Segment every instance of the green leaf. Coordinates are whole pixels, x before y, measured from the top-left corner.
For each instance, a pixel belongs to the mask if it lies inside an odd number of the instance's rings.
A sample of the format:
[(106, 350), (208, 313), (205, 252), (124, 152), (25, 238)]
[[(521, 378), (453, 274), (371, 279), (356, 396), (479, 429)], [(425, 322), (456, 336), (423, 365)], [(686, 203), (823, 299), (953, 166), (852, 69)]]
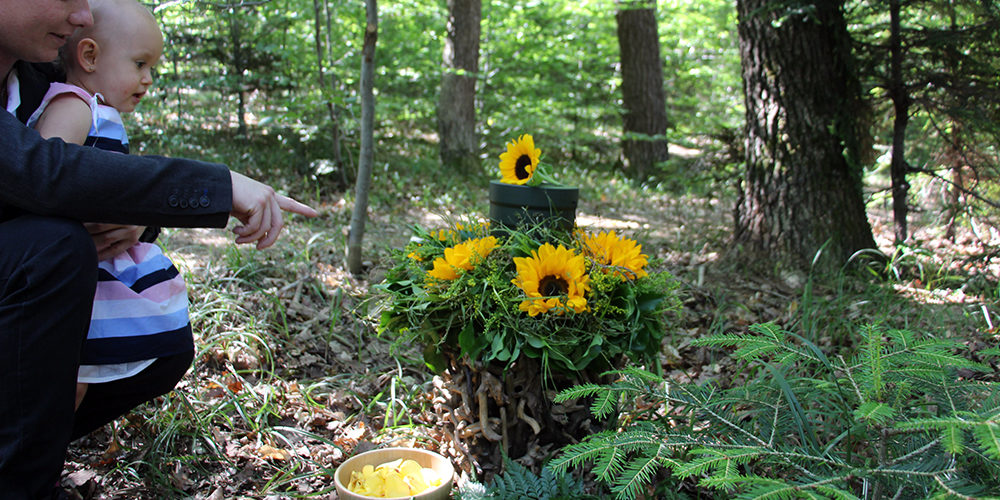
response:
[(460, 332), (458, 337), (460, 349), (467, 354), (471, 360), (476, 360), (482, 350), (489, 342), (486, 335), (477, 335), (473, 323), (469, 322)]
[(764, 365), (784, 394), (789, 406), (801, 439), (804, 444), (808, 444), (812, 450), (819, 449), (815, 431), (808, 416), (805, 413), (794, 392), (788, 383), (780, 369), (770, 364)]
[(423, 354), (425, 365), (435, 373), (441, 373), (447, 368), (448, 363), (444, 356), (439, 352), (434, 344), (427, 344), (423, 350)]

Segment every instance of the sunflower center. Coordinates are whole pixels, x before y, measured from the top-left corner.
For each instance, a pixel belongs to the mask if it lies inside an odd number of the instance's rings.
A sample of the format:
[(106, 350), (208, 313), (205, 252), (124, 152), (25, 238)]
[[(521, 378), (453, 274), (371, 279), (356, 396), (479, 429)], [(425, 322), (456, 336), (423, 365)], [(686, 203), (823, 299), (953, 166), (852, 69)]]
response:
[(549, 275), (539, 280), (539, 291), (541, 295), (547, 297), (565, 295), (568, 293), (568, 283), (561, 277), (553, 275)]
[(531, 159), (529, 155), (520, 155), (516, 161), (515, 166), (515, 173), (516, 177), (520, 180), (526, 179), (530, 177), (530, 174), (527, 169), (531, 164)]

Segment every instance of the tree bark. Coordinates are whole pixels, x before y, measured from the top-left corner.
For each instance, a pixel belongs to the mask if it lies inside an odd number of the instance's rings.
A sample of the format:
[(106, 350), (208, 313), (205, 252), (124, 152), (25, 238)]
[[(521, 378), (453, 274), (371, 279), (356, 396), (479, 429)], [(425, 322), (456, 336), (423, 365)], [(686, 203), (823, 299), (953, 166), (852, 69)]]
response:
[(370, 192), (374, 152), (373, 147), (373, 137), (375, 102), (373, 89), (375, 48), (377, 39), (377, 25), (378, 21), (376, 0), (366, 0), (366, 26), (362, 51), (362, 63), (360, 83), (361, 111), (361, 147), (355, 201), (352, 213), (349, 236), (347, 258), (348, 271), (358, 275), (362, 270), (362, 245), (368, 205), (368, 196)]
[(654, 171), (656, 164), (668, 160), (668, 144), (665, 136), (668, 123), (666, 109), (662, 63), (654, 0), (621, 0), (616, 16), (621, 65), (623, 106), (625, 111), (623, 119), (623, 151), (626, 172), (633, 178), (643, 179)]
[(481, 0), (448, 0), (449, 20), (443, 54), (443, 74), (438, 106), (438, 123), (441, 161), (444, 166), (465, 173), (474, 172), (479, 165), (479, 143), (476, 131), (475, 99), (476, 93), (476, 79), (478, 72), (481, 29)]
[(888, 93), (893, 103), (894, 113), (890, 170), (894, 227), (894, 243), (898, 245), (903, 244), (908, 238), (907, 220), (908, 214), (908, 197), (909, 185), (907, 180), (908, 166), (905, 160), (905, 139), (909, 116), (910, 98), (903, 78), (902, 67), (904, 57), (901, 38), (900, 13), (900, 0), (889, 0), (890, 12), (890, 72), (888, 86)]
[(866, 215), (859, 160), (859, 132), (856, 120), (862, 113), (859, 85), (851, 57), (850, 41), (840, 2), (821, 1), (792, 10), (766, 0), (739, 0), (737, 5), (747, 127), (746, 168), (735, 213), (735, 241), (751, 252), (762, 252), (788, 266), (806, 268), (813, 264), (825, 271), (837, 270), (855, 251), (876, 247)]

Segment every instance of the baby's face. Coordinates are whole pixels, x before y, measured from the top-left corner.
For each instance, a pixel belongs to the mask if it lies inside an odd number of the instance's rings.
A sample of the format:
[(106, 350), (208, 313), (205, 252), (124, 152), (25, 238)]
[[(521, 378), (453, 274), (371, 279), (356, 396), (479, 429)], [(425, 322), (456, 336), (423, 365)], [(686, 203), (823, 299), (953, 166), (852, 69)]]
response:
[(139, 18), (120, 24), (115, 30), (109, 30), (110, 35), (102, 45), (94, 76), (96, 80), (93, 90), (102, 94), (105, 104), (112, 106), (120, 112), (132, 112), (152, 84), (154, 66), (158, 63), (163, 51), (163, 37), (152, 19)]

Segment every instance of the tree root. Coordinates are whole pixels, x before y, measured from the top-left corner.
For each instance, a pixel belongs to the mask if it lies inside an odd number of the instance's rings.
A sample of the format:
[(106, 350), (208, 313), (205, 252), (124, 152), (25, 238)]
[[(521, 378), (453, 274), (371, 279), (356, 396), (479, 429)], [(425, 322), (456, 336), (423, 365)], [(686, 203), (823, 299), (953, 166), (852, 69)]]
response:
[(539, 423), (533, 418), (528, 416), (524, 413), (524, 409), (526, 401), (527, 400), (521, 399), (518, 404), (517, 411), (517, 416), (531, 427), (534, 434), (537, 435), (541, 432), (541, 427)]

